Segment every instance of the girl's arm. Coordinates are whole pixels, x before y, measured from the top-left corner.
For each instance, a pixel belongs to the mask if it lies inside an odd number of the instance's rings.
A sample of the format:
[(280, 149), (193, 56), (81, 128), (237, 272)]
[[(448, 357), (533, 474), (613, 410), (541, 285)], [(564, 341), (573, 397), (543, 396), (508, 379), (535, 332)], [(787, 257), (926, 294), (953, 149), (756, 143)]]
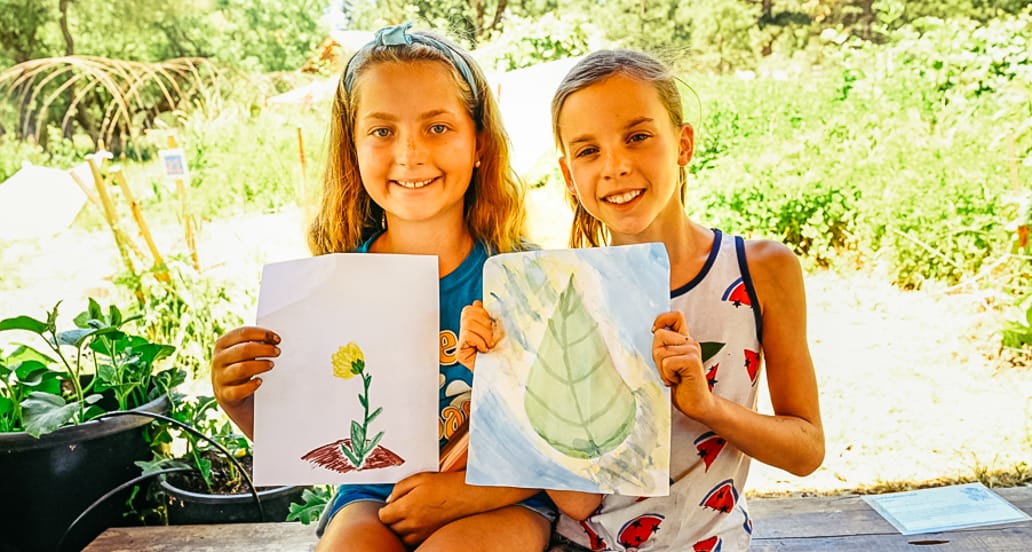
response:
[(546, 490), (547, 493), (561, 512), (573, 519), (579, 521), (583, 521), (593, 514), (601, 503), (603, 496), (600, 494), (575, 491), (551, 490)]
[(816, 379), (807, 341), (805, 293), (800, 265), (794, 254), (784, 245), (770, 241), (748, 241), (746, 248), (748, 264), (760, 303), (763, 323), (763, 345), (769, 389), (774, 415), (764, 415), (710, 392), (703, 373), (699, 345), (691, 337), (680, 312), (662, 314), (656, 321), (653, 355), (664, 381), (671, 385), (674, 405), (687, 416), (707, 426), (734, 446), (757, 460), (801, 476), (811, 473), (822, 463), (825, 453)]

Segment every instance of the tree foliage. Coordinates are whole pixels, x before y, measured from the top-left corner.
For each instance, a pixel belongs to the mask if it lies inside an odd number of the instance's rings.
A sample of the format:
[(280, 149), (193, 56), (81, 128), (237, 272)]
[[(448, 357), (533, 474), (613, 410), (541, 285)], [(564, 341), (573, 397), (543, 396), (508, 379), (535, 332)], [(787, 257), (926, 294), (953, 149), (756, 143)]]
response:
[(151, 62), (183, 57), (207, 57), (232, 66), (261, 71), (277, 71), (297, 68), (326, 34), (319, 24), (325, 4), (317, 0), (271, 0), (259, 2), (247, 0), (179, 0), (171, 2), (152, 0), (124, 0), (120, 2), (101, 0), (0, 0), (0, 65), (6, 66), (32, 59), (76, 54), (130, 61)]

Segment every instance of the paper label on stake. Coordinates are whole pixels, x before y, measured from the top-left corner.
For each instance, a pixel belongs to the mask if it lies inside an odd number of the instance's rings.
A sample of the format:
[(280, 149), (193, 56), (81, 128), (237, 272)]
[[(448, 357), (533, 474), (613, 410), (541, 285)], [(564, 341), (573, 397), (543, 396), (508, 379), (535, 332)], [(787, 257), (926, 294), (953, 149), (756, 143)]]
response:
[(165, 177), (171, 180), (181, 179), (185, 180), (189, 178), (187, 165), (184, 151), (180, 148), (170, 149), (159, 150), (158, 154), (163, 163)]

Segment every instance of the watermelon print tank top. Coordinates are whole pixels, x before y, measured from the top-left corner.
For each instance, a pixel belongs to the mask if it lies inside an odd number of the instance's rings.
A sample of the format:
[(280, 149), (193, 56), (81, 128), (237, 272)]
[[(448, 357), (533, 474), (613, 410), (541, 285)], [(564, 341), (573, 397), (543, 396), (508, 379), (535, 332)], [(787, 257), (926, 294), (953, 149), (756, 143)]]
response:
[[(671, 446), (671, 488), (669, 497), (606, 496), (596, 513), (581, 523), (562, 515), (557, 529), (563, 536), (593, 551), (656, 551), (729, 552), (747, 550), (751, 540), (752, 525), (743, 491), (751, 459), (704, 426), (691, 420), (673, 407)], [(761, 318), (755, 292), (745, 261), (743, 239), (715, 230), (714, 246), (702, 270), (691, 282), (672, 292), (672, 308), (684, 312), (692, 336), (701, 343), (705, 370), (711, 390), (716, 394), (755, 410), (762, 353), (760, 345)]]

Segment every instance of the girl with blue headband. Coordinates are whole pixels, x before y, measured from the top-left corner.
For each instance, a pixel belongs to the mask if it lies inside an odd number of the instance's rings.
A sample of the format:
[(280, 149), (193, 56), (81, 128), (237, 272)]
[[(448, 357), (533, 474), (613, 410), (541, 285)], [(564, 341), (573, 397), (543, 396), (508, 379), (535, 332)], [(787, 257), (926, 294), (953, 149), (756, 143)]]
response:
[[(482, 297), (482, 266), (488, 255), (522, 249), (524, 243), (523, 187), (510, 166), (509, 146), (497, 105), (483, 73), (467, 52), (437, 34), (411, 30), (409, 24), (383, 29), (351, 58), (341, 78), (333, 104), (328, 155), (321, 208), (308, 234), (312, 253), (355, 252), (438, 255), (440, 283), (440, 443), (442, 448), (469, 418), (472, 372), (457, 361), (456, 348), (461, 308)], [(543, 494), (529, 489), (466, 486), (464, 471), (416, 474), (393, 485), (342, 485), (321, 520), (319, 550), (402, 551), (464, 550), (539, 551), (545, 548), (556, 510)], [(218, 340), (212, 360), (212, 384), (219, 404), (248, 436), (253, 434), (253, 393), (261, 383), (260, 374), (273, 368), (280, 336), (264, 328), (244, 327), (230, 331)]]

